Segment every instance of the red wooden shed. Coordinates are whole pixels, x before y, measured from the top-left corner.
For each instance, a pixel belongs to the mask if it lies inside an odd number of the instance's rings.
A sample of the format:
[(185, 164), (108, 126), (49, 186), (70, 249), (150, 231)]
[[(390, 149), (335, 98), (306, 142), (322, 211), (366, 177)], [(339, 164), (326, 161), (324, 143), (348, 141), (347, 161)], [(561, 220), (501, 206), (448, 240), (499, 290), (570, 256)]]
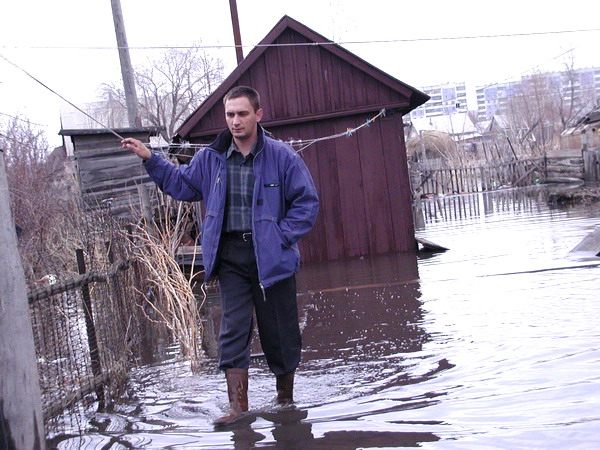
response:
[(275, 138), (286, 141), (330, 136), (360, 126), (385, 109), (384, 115), (351, 135), (318, 142), (301, 152), (315, 180), (321, 200), (321, 209), (316, 226), (301, 242), (303, 261), (320, 261), (374, 254), (401, 252), (416, 249), (411, 204), (412, 198), (408, 175), (402, 116), (428, 100), (428, 96), (392, 77), (290, 17), (284, 16), (260, 43), (247, 56), (232, 73), (194, 113), (187, 118), (178, 131), (177, 138), (194, 143), (208, 143), (225, 127), (224, 110), (222, 99), (228, 90), (238, 85), (252, 86), (259, 91), (264, 115), (261, 123)]

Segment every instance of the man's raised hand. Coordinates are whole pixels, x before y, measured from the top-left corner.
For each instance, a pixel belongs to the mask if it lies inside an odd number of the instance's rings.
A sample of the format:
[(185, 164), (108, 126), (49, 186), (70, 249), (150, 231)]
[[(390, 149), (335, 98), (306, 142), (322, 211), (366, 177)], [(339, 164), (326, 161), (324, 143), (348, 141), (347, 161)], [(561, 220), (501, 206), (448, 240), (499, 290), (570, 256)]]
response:
[(121, 141), (122, 147), (129, 150), (134, 153), (139, 157), (144, 160), (148, 160), (152, 155), (149, 149), (139, 140), (132, 138), (126, 138)]

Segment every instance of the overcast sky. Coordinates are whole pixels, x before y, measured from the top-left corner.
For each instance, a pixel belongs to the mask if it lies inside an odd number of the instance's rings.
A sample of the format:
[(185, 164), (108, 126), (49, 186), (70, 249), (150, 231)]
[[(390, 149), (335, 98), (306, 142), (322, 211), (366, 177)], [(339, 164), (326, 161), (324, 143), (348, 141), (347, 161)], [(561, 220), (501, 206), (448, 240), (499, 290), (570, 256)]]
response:
[[(468, 0), (430, 0), (426, 1), (376, 0), (367, 1), (345, 0), (237, 0), (242, 39), (245, 54), (269, 32), (282, 16), (287, 14), (328, 38), (341, 43), (349, 50), (403, 82), (416, 87), (449, 82), (465, 82), (480, 85), (516, 79), (529, 70), (559, 70), (572, 57), (576, 67), (600, 66), (598, 46), (600, 31), (536, 35), (531, 33), (600, 29), (600, 5), (593, 0), (564, 2), (529, 0), (491, 2)], [(99, 84), (121, 77), (110, 0), (9, 0), (3, 4), (0, 31), (0, 54), (28, 71), (75, 104), (96, 101)], [(134, 48), (149, 46), (185, 46), (201, 40), (203, 44), (226, 46), (213, 51), (224, 61), (227, 75), (236, 64), (228, 0), (121, 0), (133, 65), (139, 64), (156, 55), (156, 51)], [(51, 145), (59, 145), (60, 111), (61, 100), (0, 58), (0, 113), (13, 115), (20, 114), (44, 126)], [(510, 37), (442, 40), (434, 38), (443, 38), (507, 34), (530, 34)]]

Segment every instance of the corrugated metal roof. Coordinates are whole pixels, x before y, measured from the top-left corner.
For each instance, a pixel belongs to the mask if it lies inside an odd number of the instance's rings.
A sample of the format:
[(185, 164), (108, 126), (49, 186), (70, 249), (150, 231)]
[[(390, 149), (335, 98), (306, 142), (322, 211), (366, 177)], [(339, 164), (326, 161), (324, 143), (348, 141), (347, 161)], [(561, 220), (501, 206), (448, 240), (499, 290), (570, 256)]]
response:
[(467, 113), (457, 113), (455, 114), (413, 119), (412, 120), (413, 126), (417, 132), (424, 131), (431, 131), (433, 130), (443, 132), (449, 134), (454, 137), (460, 137), (460, 138), (481, 136), (481, 133), (472, 121)]

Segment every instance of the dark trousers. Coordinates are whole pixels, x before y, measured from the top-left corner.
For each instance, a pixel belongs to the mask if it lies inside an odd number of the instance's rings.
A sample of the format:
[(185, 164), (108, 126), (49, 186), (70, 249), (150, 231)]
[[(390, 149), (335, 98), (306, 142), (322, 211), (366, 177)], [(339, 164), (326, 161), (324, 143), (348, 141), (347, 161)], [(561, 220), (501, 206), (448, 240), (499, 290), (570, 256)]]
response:
[(252, 241), (245, 241), (239, 238), (232, 238), (223, 235), (220, 247), (218, 273), (221, 295), (222, 315), (219, 340), (220, 348), (219, 368), (223, 370), (230, 368), (248, 368), (250, 360), (250, 346), (253, 328), (253, 310), (256, 314), (260, 341), (270, 369), (276, 375), (283, 375), (296, 369), (300, 361), (301, 347), (301, 337), (299, 328), (296, 298), (296, 285), (294, 276), (279, 282), (263, 291), (259, 282), (257, 266)]

